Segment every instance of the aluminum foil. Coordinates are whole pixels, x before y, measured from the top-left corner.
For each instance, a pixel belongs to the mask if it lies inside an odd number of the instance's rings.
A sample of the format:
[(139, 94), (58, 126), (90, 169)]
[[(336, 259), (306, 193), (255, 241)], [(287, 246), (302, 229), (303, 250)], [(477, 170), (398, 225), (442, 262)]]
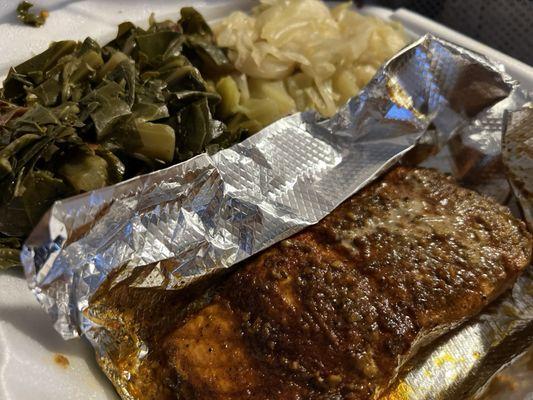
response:
[(493, 377), (487, 386), (480, 395), (475, 397), (476, 400), (508, 400), (512, 399), (529, 400), (533, 399), (533, 381), (532, 377), (533, 371), (533, 344), (528, 350), (518, 357), (511, 363), (505, 367)]
[(528, 103), (523, 108), (508, 114), (502, 142), (502, 157), (506, 168), (508, 177), (515, 194), (521, 205), (526, 220), (531, 231), (533, 232), (533, 103)]
[[(92, 298), (100, 287), (110, 290), (125, 282), (131, 287), (154, 291), (180, 291), (191, 284), (224, 270), (269, 246), (320, 220), (338, 205), (396, 162), (425, 162), (456, 174), (464, 183), (508, 201), (510, 189), (502, 174), (501, 139), (510, 111), (519, 111), (529, 98), (501, 67), (472, 52), (427, 34), (385, 64), (358, 97), (352, 99), (333, 117), (325, 120), (312, 113), (301, 113), (284, 118), (243, 142), (212, 156), (202, 155), (178, 165), (93, 192), (55, 203), (25, 243), (22, 260), (30, 287), (51, 317), (58, 332), (66, 339), (85, 334), (94, 346), (101, 364), (123, 398), (137, 398), (128, 385), (132, 374), (115, 363), (111, 353), (116, 353), (118, 345), (112, 331), (91, 317)], [(392, 394), (393, 398), (433, 399), (452, 396), (476, 389), (489, 378), (479, 371), (489, 361), (493, 372), (509, 360), (533, 339), (519, 332), (530, 332), (533, 319), (532, 274), (530, 269), (514, 287), (513, 292), (492, 309), (444, 339), (424, 357), (420, 356)], [(135, 356), (140, 360), (151, 350), (136, 342)], [(520, 345), (508, 346), (508, 339), (520, 335)], [(505, 133), (511, 137), (514, 124)]]

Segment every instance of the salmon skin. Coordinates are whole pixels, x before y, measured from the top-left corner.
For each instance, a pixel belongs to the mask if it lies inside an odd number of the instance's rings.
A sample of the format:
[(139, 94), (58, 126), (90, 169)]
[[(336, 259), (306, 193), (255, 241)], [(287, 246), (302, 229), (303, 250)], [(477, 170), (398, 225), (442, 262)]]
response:
[(207, 303), (191, 311), (171, 329), (164, 342), (168, 365), (179, 377), (178, 398), (202, 400), (374, 399), (391, 384), (401, 367), (418, 349), (477, 313), (512, 284), (531, 260), (532, 240), (523, 222), (513, 217), (509, 210), (489, 198), (460, 187), (449, 177), (430, 169), (398, 167), (346, 201), (319, 223), (270, 248), (244, 263), (216, 289)]

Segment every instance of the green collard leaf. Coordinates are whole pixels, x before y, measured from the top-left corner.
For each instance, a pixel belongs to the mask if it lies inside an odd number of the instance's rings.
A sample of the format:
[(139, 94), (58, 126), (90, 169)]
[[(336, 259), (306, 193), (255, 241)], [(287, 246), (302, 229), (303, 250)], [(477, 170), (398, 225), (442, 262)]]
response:
[(110, 73), (115, 70), (116, 67), (124, 61), (127, 61), (134, 64), (133, 60), (132, 60), (125, 54), (120, 51), (113, 50), (112, 53), (103, 66), (99, 70), (96, 77), (97, 81), (100, 81), (106, 77)]
[(121, 117), (131, 114), (130, 106), (123, 99), (125, 96), (124, 88), (115, 82), (110, 81), (104, 84), (82, 99), (80, 103), (85, 106), (94, 124), (99, 141), (108, 134), (113, 126)]
[(29, 88), (33, 87), (33, 83), (24, 75), (17, 73), (12, 67), (8, 73), (4, 85), (3, 90), (4, 100), (21, 105), (26, 97), (26, 92), (25, 88)]
[(178, 145), (178, 152), (182, 158), (192, 156), (200, 153), (211, 137), (211, 117), (208, 105), (207, 99), (203, 98), (181, 109), (176, 116), (176, 127), (175, 127)]
[(52, 109), (52, 111), (61, 124), (78, 127), (82, 127), (84, 125), (79, 121), (79, 117), (80, 109), (77, 102), (65, 102)]
[(189, 36), (184, 49), (184, 53), (199, 69), (203, 76), (213, 78), (215, 79), (228, 74), (234, 71), (233, 65), (226, 55), (223, 50), (210, 41), (208, 41), (199, 36)]
[(36, 225), (44, 214), (51, 206), (56, 199), (65, 197), (74, 193), (64, 182), (63, 180), (53, 176), (51, 172), (43, 170), (38, 171), (32, 171), (26, 175), (23, 181), (24, 189), (22, 196), (22, 202), (28, 219), (32, 225)]
[(77, 68), (73, 72), (70, 77), (70, 83), (75, 85), (79, 82), (92, 77), (96, 74), (97, 69), (103, 65), (103, 60), (100, 53), (93, 50), (87, 50), (86, 52), (79, 56), (79, 62)]
[(16, 267), (20, 266), (20, 248), (22, 244), (18, 238), (0, 236), (0, 270), (5, 269)]
[(31, 88), (42, 83), (46, 76), (46, 72), (55, 67), (60, 59), (65, 56), (74, 52), (77, 47), (77, 42), (73, 41), (62, 41), (52, 43), (47, 50), (18, 65), (10, 70), (3, 84), (3, 95), (6, 100), (20, 104), (24, 102), (27, 94), (25, 88)]
[[(27, 110), (27, 108), (2, 100), (0, 100), (0, 128), (4, 127), (7, 124), (14, 118), (18, 117), (24, 114)], [(9, 144), (7, 142), (5, 143), (1, 140), (4, 138), (0, 135), (0, 147), (5, 144)]]
[(21, 197), (15, 197), (5, 204), (0, 204), (0, 233), (10, 237), (24, 237), (30, 233), (34, 225), (28, 220)]
[(186, 90), (182, 90), (184, 91), (175, 92), (170, 95), (168, 101), (169, 107), (173, 112), (177, 112), (188, 105), (197, 101), (205, 99), (207, 100), (210, 112), (212, 113), (218, 103), (220, 102), (221, 98), (217, 93), (202, 91)]
[(136, 100), (132, 110), (137, 120), (148, 121), (153, 121), (169, 117), (169, 113), (165, 99), (164, 91), (166, 88), (166, 82), (158, 79), (153, 79), (144, 82), (143, 84), (137, 84), (136, 89)]
[(198, 35), (210, 38), (211, 39), (213, 35), (212, 31), (207, 23), (201, 14), (191, 7), (185, 7), (180, 10), (181, 17), (178, 23), (181, 27), (185, 35)]
[(125, 102), (131, 107), (135, 101), (136, 91), (136, 75), (135, 64), (130, 60), (123, 60), (108, 75), (108, 80), (113, 81), (124, 87), (124, 93), (123, 97)]
[(137, 153), (138, 149), (142, 147), (143, 144), (138, 131), (135, 118), (132, 114), (124, 117), (111, 133), (100, 142), (101, 147), (116, 153), (123, 153), (128, 154), (133, 153)]
[(52, 109), (43, 106), (39, 104), (35, 104), (26, 111), (24, 115), (10, 122), (8, 126), (13, 128), (16, 131), (41, 134), (45, 133), (46, 129), (46, 125), (58, 125), (60, 122), (54, 113)]
[(178, 62), (174, 61), (171, 65), (165, 64), (164, 69), (160, 70), (161, 77), (166, 81), (169, 91), (174, 92), (183, 90), (202, 91), (207, 91), (207, 86), (200, 73), (197, 68), (191, 65), (186, 65), (178, 66)]
[(25, 86), (31, 88), (34, 83), (28, 80), (27, 76), (16, 72), (15, 69), (11, 68), (3, 84), (3, 93), (4, 99), (10, 102), (14, 102), (20, 104), (26, 96)]
[(143, 34), (136, 37), (137, 49), (143, 56), (143, 60), (146, 65), (157, 67), (165, 58), (180, 54), (183, 39), (183, 35), (178, 32), (170, 31), (160, 31), (156, 32)]
[(25, 134), (15, 139), (6, 146), (0, 150), (0, 159), (9, 159), (15, 157), (18, 152), (42, 138), (40, 135), (32, 134)]
[(127, 55), (130, 55), (135, 48), (136, 44), (135, 39), (135, 35), (138, 30), (133, 23), (129, 22), (124, 22), (119, 25), (116, 38), (108, 43), (105, 47), (112, 48), (118, 50)]
[(18, 65), (14, 69), (18, 74), (28, 75), (34, 72), (39, 72), (44, 73), (53, 67), (62, 57), (75, 51), (78, 45), (77, 42), (68, 40), (66, 41), (52, 42), (47, 50)]
[(93, 39), (89, 37), (87, 37), (82, 43), (77, 52), (78, 56), (80, 56), (90, 51), (92, 51), (100, 55), (102, 50), (99, 44)]
[(155, 17), (156, 16), (152, 13), (149, 18), (149, 27), (148, 32), (168, 31), (172, 31), (181, 32), (181, 31), (180, 27), (176, 24), (176, 22), (169, 20), (160, 21), (156, 21)]
[(108, 181), (110, 184), (114, 184), (120, 182), (124, 179), (125, 173), (125, 166), (123, 162), (116, 155), (110, 151), (105, 149), (96, 149), (96, 155), (100, 157), (106, 161), (107, 165), (107, 171)]
[(107, 186), (110, 182), (108, 172), (108, 165), (105, 159), (95, 154), (79, 151), (72, 151), (63, 164), (58, 169), (58, 174), (68, 182), (74, 189), (77, 193), (90, 191)]
[(42, 26), (46, 21), (49, 15), (48, 11), (43, 9), (37, 14), (32, 13), (30, 10), (33, 6), (33, 4), (26, 1), (22, 1), (17, 8), (17, 15), (18, 19), (24, 23), (24, 24), (36, 27)]
[(51, 77), (33, 89), (29, 90), (37, 97), (40, 104), (46, 106), (53, 106), (57, 103), (60, 98), (62, 91), (62, 86), (59, 81), (59, 73), (55, 76)]

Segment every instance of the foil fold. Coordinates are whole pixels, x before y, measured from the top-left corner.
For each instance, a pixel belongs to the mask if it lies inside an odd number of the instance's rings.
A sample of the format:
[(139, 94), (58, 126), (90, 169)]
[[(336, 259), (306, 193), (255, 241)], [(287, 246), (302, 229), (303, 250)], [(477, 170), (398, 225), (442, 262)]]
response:
[[(503, 70), (501, 66), (465, 49), (427, 34), (405, 49), (383, 66), (366, 88), (328, 120), (310, 112), (295, 114), (278, 121), (241, 143), (212, 155), (201, 155), (178, 165), (99, 190), (55, 203), (23, 246), (22, 260), (29, 285), (63, 337), (67, 339), (84, 334), (91, 341), (106, 372), (124, 398), (136, 398), (126, 389), (127, 371), (114, 370), (107, 350), (113, 346), (111, 336), (90, 317), (91, 298), (104, 283), (114, 286), (133, 276), (142, 267), (151, 273), (138, 275), (130, 286), (152, 290), (180, 290), (197, 281), (218, 273), (323, 218), (338, 205), (397, 162), (422, 162), (454, 174), (465, 184), (508, 203), (510, 189), (500, 167), (504, 162), (508, 170), (524, 164), (516, 156), (516, 130), (531, 136), (519, 121), (524, 121), (524, 109), (529, 97)], [(511, 359), (516, 351), (502, 351), (508, 339), (531, 329), (533, 319), (532, 274), (531, 267), (504, 300), (485, 313), (445, 338), (424, 357), (418, 359), (391, 394), (392, 398), (423, 399), (457, 397), (456, 388), (469, 382), (469, 391), (479, 388), (488, 377), (479, 372), (480, 360), (491, 359), (491, 354), (508, 354), (493, 363), (492, 373)], [(524, 202), (524, 187), (510, 180), (527, 215), (532, 205)], [(438, 359), (442, 353), (463, 361), (453, 368)], [(507, 139), (503, 161), (501, 147), (503, 131)], [(524, 333), (522, 343), (531, 343), (533, 338)]]
[(521, 109), (511, 112), (507, 116), (506, 123), (502, 143), (502, 156), (509, 180), (515, 194), (521, 205), (524, 216), (530, 229), (533, 233), (533, 103), (527, 103)]

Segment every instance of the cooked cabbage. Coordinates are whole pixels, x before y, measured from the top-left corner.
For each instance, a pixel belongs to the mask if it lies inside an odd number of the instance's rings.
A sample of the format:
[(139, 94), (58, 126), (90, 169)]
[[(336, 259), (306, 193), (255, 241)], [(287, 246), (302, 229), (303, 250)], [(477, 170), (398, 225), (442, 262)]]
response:
[[(243, 113), (263, 126), (287, 114), (308, 109), (315, 109), (325, 116), (333, 115), (339, 106), (358, 93), (371, 78), (381, 64), (408, 43), (400, 24), (386, 22), (374, 17), (364, 16), (351, 9), (349, 2), (331, 9), (320, 0), (261, 0), (261, 4), (248, 15), (242, 12), (234, 12), (218, 24), (214, 29), (218, 45), (228, 48), (229, 56), (238, 70), (246, 76), (244, 83), (241, 76), (231, 84), (241, 90), (238, 106), (233, 106), (233, 110)], [(220, 86), (227, 89), (228, 81)]]

